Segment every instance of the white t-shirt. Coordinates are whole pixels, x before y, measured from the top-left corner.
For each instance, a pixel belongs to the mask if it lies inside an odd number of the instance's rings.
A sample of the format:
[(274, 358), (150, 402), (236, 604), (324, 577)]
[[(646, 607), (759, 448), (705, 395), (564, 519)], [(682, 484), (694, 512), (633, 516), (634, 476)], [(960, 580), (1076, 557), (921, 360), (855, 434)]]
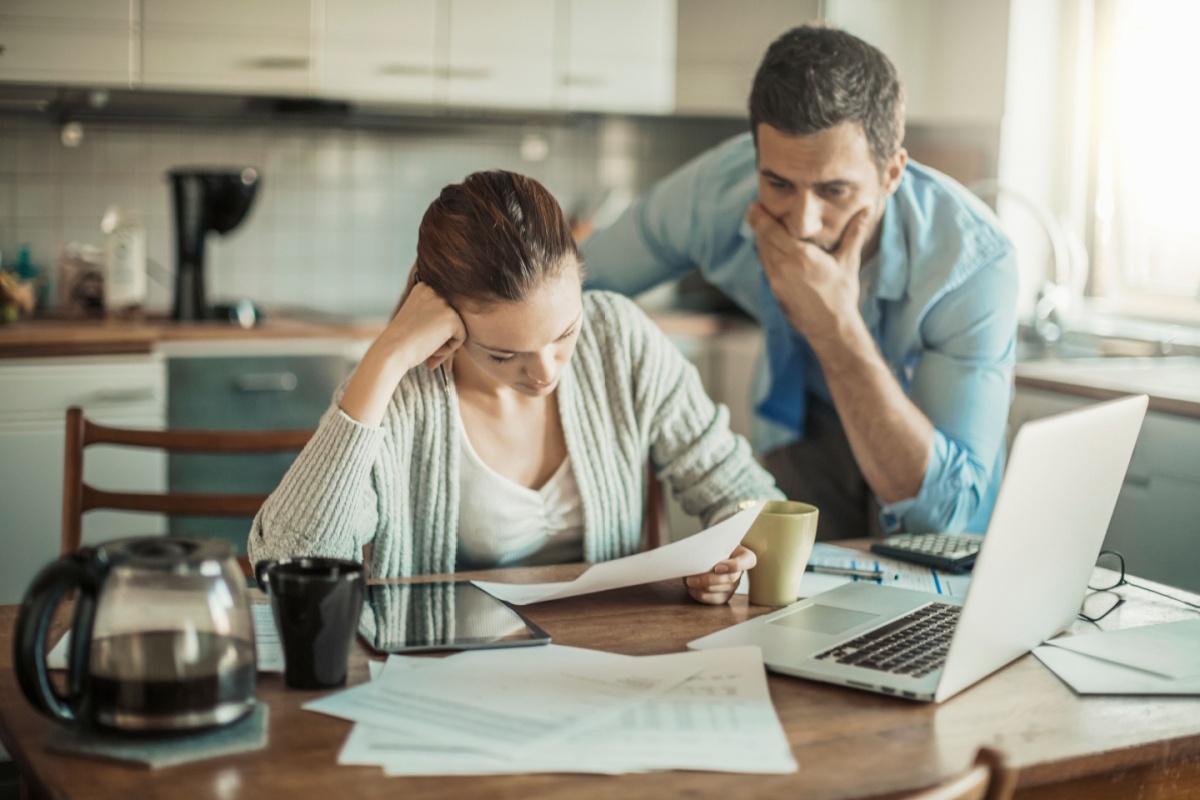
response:
[(568, 456), (548, 481), (539, 490), (528, 488), (498, 474), (483, 462), (473, 448), (459, 419), (459, 437), (462, 456), (460, 460), (460, 523), (456, 565), (461, 570), (576, 562), (583, 560), (583, 511), (577, 481)]

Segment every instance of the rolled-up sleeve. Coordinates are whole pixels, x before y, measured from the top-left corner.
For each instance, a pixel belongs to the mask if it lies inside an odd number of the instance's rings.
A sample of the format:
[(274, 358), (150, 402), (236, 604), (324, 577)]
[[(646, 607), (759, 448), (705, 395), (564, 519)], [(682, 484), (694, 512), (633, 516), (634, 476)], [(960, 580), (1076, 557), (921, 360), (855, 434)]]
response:
[(587, 275), (585, 288), (613, 291), (630, 297), (666, 281), (681, 277), (704, 260), (710, 232), (701, 222), (697, 211), (702, 202), (703, 177), (711, 168), (712, 155), (705, 154), (684, 165), (656, 185), (627, 209), (610, 225), (596, 232), (581, 245)]
[(921, 323), (922, 350), (913, 371), (909, 398), (931, 421), (935, 429), (930, 458), (918, 496), (882, 507), (885, 528), (917, 531), (982, 529), (981, 510), (989, 512), (1000, 477), (1015, 357), (1017, 277), (1014, 252), (1008, 247), (974, 271), (966, 281), (938, 299)]

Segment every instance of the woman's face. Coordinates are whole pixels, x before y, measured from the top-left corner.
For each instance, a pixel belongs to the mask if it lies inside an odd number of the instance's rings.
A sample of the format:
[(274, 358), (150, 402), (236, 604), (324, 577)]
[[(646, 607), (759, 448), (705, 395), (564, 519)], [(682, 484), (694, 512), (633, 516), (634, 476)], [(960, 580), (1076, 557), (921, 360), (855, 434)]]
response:
[(581, 269), (573, 259), (555, 276), (547, 279), (522, 301), (497, 303), (481, 310), (457, 309), (468, 333), (462, 350), (486, 376), (527, 396), (538, 397), (549, 395), (556, 389), (562, 373), (572, 357), (582, 321)]

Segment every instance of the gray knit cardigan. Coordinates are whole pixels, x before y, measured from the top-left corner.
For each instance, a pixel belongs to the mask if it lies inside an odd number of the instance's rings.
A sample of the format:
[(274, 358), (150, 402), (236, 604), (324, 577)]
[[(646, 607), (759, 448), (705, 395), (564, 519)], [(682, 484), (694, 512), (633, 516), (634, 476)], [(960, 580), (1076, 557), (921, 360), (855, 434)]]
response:
[[(634, 303), (619, 295), (604, 292), (584, 292), (584, 320), (573, 358), (563, 373), (557, 395), (566, 443), (580, 491), (584, 521), (584, 556), (591, 563), (636, 553), (640, 543), (648, 458), (686, 512), (708, 523), (717, 513), (744, 499), (781, 497), (770, 476), (754, 461), (747, 441), (729, 431), (727, 409), (715, 406), (703, 390), (696, 370)], [(371, 544), (372, 576), (395, 577), (455, 571), (459, 508), (459, 416), (456, 391), (424, 367), (411, 369), (399, 383), (379, 428), (358, 424), (337, 407), (340, 391), (312, 438), (254, 520), (248, 543), (251, 561), (299, 555), (325, 555), (361, 561), (364, 544)]]

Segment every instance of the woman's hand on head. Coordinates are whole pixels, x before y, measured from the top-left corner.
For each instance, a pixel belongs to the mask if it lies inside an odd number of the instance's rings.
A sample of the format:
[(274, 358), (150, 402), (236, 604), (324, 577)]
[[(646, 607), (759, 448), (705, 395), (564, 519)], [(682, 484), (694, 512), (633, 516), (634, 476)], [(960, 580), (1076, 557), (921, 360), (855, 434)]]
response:
[(466, 339), (465, 327), (457, 311), (442, 297), (425, 283), (414, 283), (401, 306), (378, 341), (385, 342), (406, 354), (407, 368), (423, 363), (430, 369), (435, 369), (450, 359)]
[(339, 404), (343, 412), (353, 419), (365, 425), (375, 426), (380, 424), (398, 384), (408, 371), (422, 363), (433, 370), (449, 359), (465, 340), (465, 328), (459, 315), (445, 300), (426, 284), (418, 283), (411, 286), (403, 303), (388, 325), (371, 346), (356, 369)]
[(739, 545), (731, 554), (729, 558), (717, 563), (709, 572), (690, 576), (684, 579), (688, 594), (697, 602), (716, 605), (727, 603), (734, 593), (741, 579), (743, 572), (754, 567), (756, 563), (756, 555), (746, 547)]

